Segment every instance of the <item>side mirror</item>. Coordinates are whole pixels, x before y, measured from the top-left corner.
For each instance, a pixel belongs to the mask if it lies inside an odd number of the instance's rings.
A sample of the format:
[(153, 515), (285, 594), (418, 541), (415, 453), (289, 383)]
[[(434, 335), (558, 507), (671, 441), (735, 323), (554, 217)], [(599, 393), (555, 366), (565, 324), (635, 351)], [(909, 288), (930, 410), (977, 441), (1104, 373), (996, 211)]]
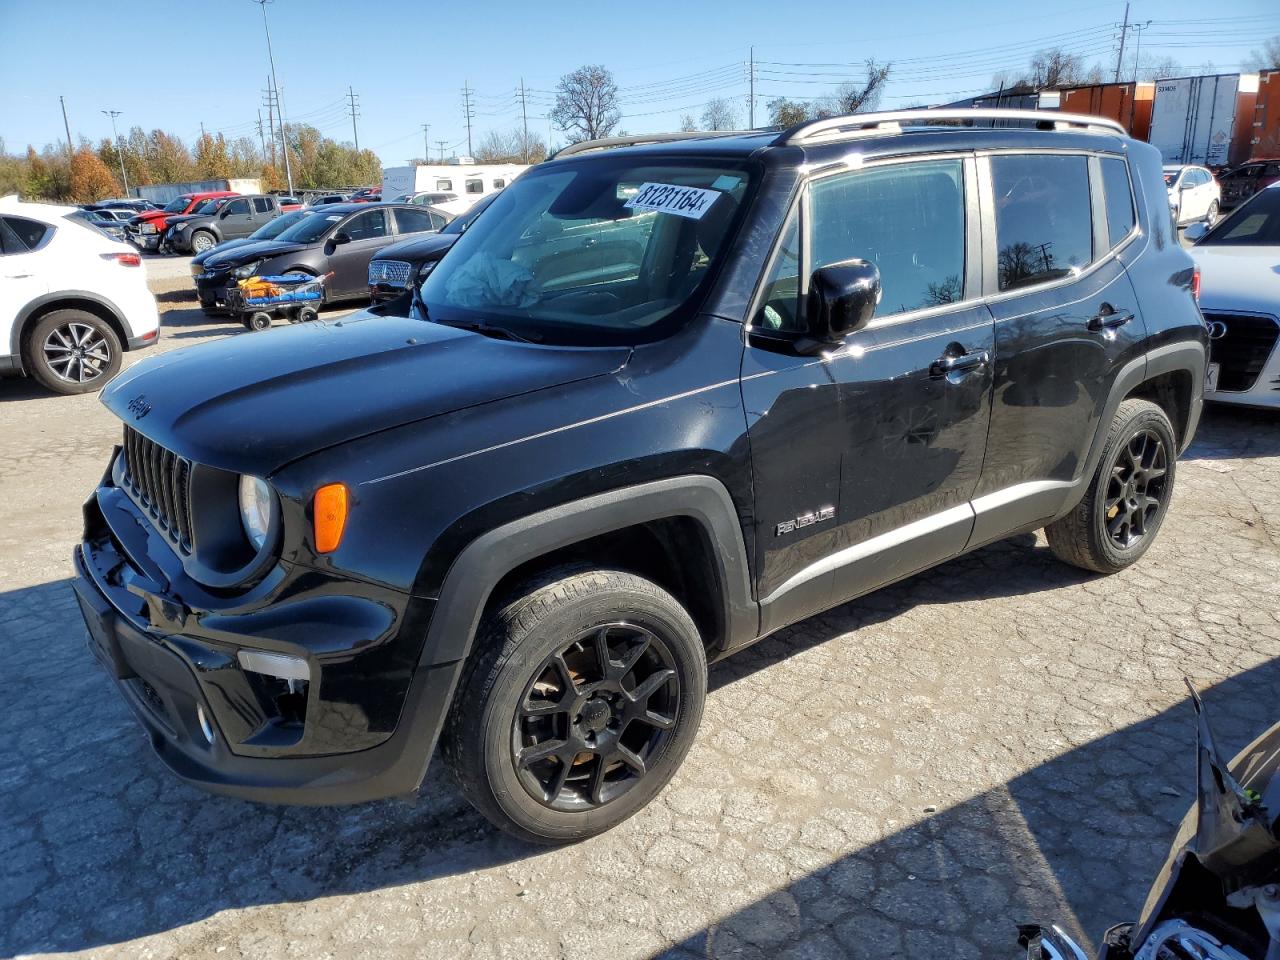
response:
[(351, 236), (345, 231), (338, 231), (332, 238), (332, 242), (337, 245), (341, 245), (351, 242)]
[(1184, 238), (1188, 241), (1194, 243), (1202, 239), (1209, 231), (1209, 225), (1202, 221), (1197, 221), (1187, 226), (1184, 231)]
[(814, 271), (810, 280), (806, 309), (810, 333), (817, 340), (828, 342), (838, 340), (850, 333), (865, 327), (872, 317), (881, 297), (881, 283), (878, 268), (866, 260), (852, 259), (822, 267)]

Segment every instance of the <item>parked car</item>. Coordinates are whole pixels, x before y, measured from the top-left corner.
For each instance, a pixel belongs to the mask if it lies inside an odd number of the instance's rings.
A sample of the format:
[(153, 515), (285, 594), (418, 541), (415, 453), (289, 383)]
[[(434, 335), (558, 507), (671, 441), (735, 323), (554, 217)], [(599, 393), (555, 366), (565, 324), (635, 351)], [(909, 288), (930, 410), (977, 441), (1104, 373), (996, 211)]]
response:
[(1167, 190), (1170, 209), (1178, 226), (1199, 221), (1210, 223), (1216, 222), (1221, 206), (1221, 193), (1218, 183), (1207, 168), (1198, 166), (1164, 166), (1163, 175)]
[[(1178, 453), (1192, 441), (1200, 413), (1207, 332), (1194, 299), (1194, 263), (1173, 234), (1158, 152), (1102, 118), (1028, 112), (938, 110), (823, 118), (788, 130), (604, 148), (617, 142), (575, 144), (510, 184), (422, 283), (413, 317), (362, 314), (203, 345), (134, 366), (102, 398), (123, 423), (123, 444), (86, 509), (75, 584), (96, 650), (172, 771), (215, 792), (270, 802), (349, 803), (418, 789), (438, 741), (467, 798), (493, 822), (527, 840), (562, 842), (600, 833), (640, 810), (674, 775), (697, 732), (706, 694), (708, 664), (788, 625), (1001, 538), (1043, 527), (1058, 558), (1098, 573), (1134, 564), (1156, 539), (1173, 495)], [(999, 118), (1001, 129), (925, 124)], [(341, 219), (414, 209), (353, 207)]]
[(314, 211), (310, 210), (295, 209), (266, 222), (249, 236), (225, 241), (208, 250), (193, 256), (190, 265), (192, 276), (196, 277), (204, 271), (203, 264), (208, 257), (259, 241), (274, 239), (305, 216), (311, 215)]
[(1196, 241), (1190, 252), (1201, 270), (1201, 307), (1212, 334), (1205, 399), (1248, 406), (1280, 408), (1280, 282), (1280, 182), (1259, 192), (1210, 229), (1197, 223), (1187, 228), (1186, 237)]
[(202, 273), (194, 279), (203, 311), (213, 316), (226, 312), (226, 290), (238, 280), (254, 276), (300, 272), (318, 276), (334, 273), (325, 285), (325, 302), (362, 298), (367, 294), (368, 262), (376, 252), (401, 237), (434, 229), (429, 212), (409, 205), (345, 204), (311, 208), (311, 215), (279, 234), (274, 240), (258, 242), (208, 256)]
[(135, 214), (146, 211), (160, 209), (159, 205), (150, 200), (138, 198), (115, 198), (108, 199), (85, 205), (85, 209), (109, 209), (132, 210)]
[(395, 202), (412, 203), (418, 205), (434, 206), (457, 201), (458, 197), (456, 193), (435, 191), (421, 191), (413, 193), (404, 194), (397, 198)]
[(57, 394), (79, 394), (100, 388), (119, 371), (123, 352), (156, 344), (160, 332), (156, 301), (146, 286), (146, 274), (139, 253), (127, 244), (110, 239), (85, 219), (85, 212), (74, 207), (21, 202), (13, 197), (0, 198), (0, 376), (29, 375)]
[(106, 210), (97, 210), (81, 209), (67, 216), (89, 224), (93, 227), (112, 239), (121, 242), (128, 242), (126, 222), (111, 215), (112, 211)]
[(315, 195), (306, 201), (306, 206), (320, 206), (324, 205), (348, 203), (350, 200), (348, 194), (337, 193)]
[(284, 212), (290, 212), (301, 209), (303, 205), (302, 201), (296, 197), (285, 195), (277, 195), (277, 199), (281, 209)]
[(196, 218), (214, 215), (234, 198), (231, 197), (219, 197), (204, 201), (194, 209), (191, 213), (182, 215), (171, 215), (166, 218), (167, 226), (161, 235), (157, 252), (171, 254), (176, 252), (172, 247), (171, 242), (177, 225)]
[(197, 254), (205, 252), (224, 241), (247, 237), (265, 223), (280, 216), (282, 209), (278, 198), (271, 195), (252, 195), (229, 198), (214, 210), (200, 210), (195, 215), (173, 219), (162, 242), (176, 252)]
[(99, 219), (104, 219), (113, 220), (122, 224), (130, 221), (136, 214), (133, 207), (85, 207), (86, 212), (90, 212), (99, 215)]
[(145, 211), (130, 220), (129, 227), (130, 242), (141, 249), (153, 251), (159, 248), (160, 240), (168, 226), (168, 217), (172, 215), (183, 215), (191, 213), (206, 200), (224, 197), (232, 197), (240, 195), (232, 191), (209, 191), (181, 195), (159, 210)]
[(490, 205), (500, 193), (492, 193), (479, 201), (460, 217), (451, 218), (449, 214), (436, 208), (427, 207), (428, 212), (446, 222), (437, 232), (396, 242), (378, 251), (370, 261), (368, 278), (370, 300), (377, 303), (396, 298), (421, 282), (480, 213)]
[(351, 202), (358, 202), (362, 203), (377, 202), (381, 202), (381, 188), (363, 188), (354, 192), (350, 198)]
[(1272, 184), (1280, 181), (1280, 158), (1246, 163), (1224, 173), (1218, 177), (1221, 190), (1221, 205), (1224, 210), (1231, 209)]

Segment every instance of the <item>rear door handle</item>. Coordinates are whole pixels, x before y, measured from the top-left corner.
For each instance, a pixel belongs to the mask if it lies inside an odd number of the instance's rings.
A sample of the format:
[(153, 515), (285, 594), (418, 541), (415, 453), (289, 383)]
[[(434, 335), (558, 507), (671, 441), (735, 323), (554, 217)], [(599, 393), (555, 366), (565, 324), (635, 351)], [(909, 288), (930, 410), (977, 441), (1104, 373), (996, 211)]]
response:
[(1089, 319), (1086, 327), (1091, 331), (1099, 331), (1117, 328), (1131, 321), (1134, 317), (1133, 312), (1123, 311), (1118, 311), (1104, 303), (1100, 313)]
[(980, 351), (956, 355), (945, 355), (937, 359), (931, 364), (930, 371), (933, 376), (944, 376), (951, 373), (965, 371), (985, 365), (989, 360), (989, 355), (987, 351)]

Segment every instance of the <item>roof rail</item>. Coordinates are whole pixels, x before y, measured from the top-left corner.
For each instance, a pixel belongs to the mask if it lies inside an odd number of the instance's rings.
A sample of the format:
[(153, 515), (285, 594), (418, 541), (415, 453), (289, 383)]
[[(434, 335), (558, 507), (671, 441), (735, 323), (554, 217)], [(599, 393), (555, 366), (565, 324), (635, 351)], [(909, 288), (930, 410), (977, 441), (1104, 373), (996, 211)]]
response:
[(784, 131), (772, 143), (776, 146), (835, 141), (880, 133), (900, 133), (904, 126), (923, 125), (939, 122), (972, 121), (1014, 121), (1035, 122), (1039, 128), (1056, 130), (1078, 128), (1129, 137), (1128, 132), (1116, 121), (1101, 117), (1051, 111), (984, 108), (940, 108), (857, 114), (813, 120)]
[(556, 159), (591, 151), (618, 147), (670, 142), (691, 139), (730, 136), (757, 133), (761, 131), (687, 131), (689, 132), (657, 133), (617, 136), (583, 141), (567, 145), (556, 152), (551, 159)]

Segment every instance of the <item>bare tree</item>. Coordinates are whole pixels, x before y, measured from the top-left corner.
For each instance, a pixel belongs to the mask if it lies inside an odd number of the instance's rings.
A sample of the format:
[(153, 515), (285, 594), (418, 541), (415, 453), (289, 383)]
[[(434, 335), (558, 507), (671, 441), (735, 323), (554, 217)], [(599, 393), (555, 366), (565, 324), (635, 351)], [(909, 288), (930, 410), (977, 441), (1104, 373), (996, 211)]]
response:
[(860, 82), (851, 81), (841, 84), (834, 93), (833, 99), (835, 111), (840, 114), (852, 114), (874, 110), (879, 103), (891, 71), (892, 64), (877, 65), (874, 59), (869, 59), (866, 63), (866, 76), (864, 81)]
[(558, 83), (555, 104), (549, 116), (557, 128), (565, 132), (570, 143), (609, 136), (621, 119), (618, 103), (618, 90), (611, 71), (600, 65), (585, 65), (563, 76)]
[(714, 98), (706, 103), (701, 119), (703, 129), (711, 131), (730, 130), (735, 129), (738, 124), (738, 111), (730, 100), (723, 98)]
[(1280, 69), (1280, 34), (1266, 39), (1261, 50), (1253, 50), (1243, 65), (1244, 69), (1251, 71), (1256, 71), (1272, 69)]
[[(475, 150), (475, 158), (481, 163), (525, 163), (523, 131), (519, 127), (506, 130), (490, 130), (480, 140)], [(528, 139), (529, 163), (538, 163), (546, 158), (547, 150), (545, 142), (536, 132), (531, 131)]]
[(792, 127), (811, 119), (813, 111), (810, 104), (806, 102), (790, 100), (785, 98), (779, 98), (767, 102), (770, 125), (777, 128), (784, 128)]
[(1139, 81), (1148, 82), (1160, 79), (1179, 76), (1184, 74), (1183, 64), (1171, 57), (1158, 58), (1153, 55), (1142, 54), (1137, 57), (1133, 70), (1133, 76)]
[(1084, 79), (1085, 73), (1082, 60), (1079, 56), (1067, 52), (1058, 47), (1036, 52), (1031, 61), (1029, 75), (1024, 79), (1035, 88), (1039, 89), (1077, 85)]
[(680, 127), (680, 132), (693, 132), (697, 130), (696, 123), (692, 115), (686, 113), (681, 116)]

